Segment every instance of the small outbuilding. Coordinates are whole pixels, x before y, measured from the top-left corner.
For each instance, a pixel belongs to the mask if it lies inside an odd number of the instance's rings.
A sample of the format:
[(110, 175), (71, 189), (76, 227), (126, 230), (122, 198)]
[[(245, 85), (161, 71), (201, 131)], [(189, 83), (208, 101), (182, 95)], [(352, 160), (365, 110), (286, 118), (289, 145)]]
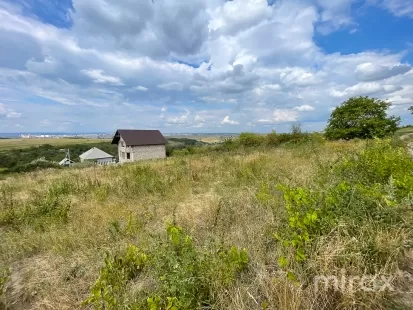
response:
[(142, 160), (153, 159), (166, 158), (166, 147), (167, 141), (159, 130), (123, 130), (117, 130), (113, 138), (112, 143), (118, 145), (119, 162), (122, 163)]
[(94, 147), (79, 156), (82, 163), (83, 162), (94, 162), (99, 165), (107, 165), (112, 164), (116, 162), (114, 156), (111, 155), (95, 147)]
[(70, 166), (74, 164), (74, 162), (66, 157), (58, 163), (60, 164), (58, 165), (62, 166), (67, 167), (65, 166)]

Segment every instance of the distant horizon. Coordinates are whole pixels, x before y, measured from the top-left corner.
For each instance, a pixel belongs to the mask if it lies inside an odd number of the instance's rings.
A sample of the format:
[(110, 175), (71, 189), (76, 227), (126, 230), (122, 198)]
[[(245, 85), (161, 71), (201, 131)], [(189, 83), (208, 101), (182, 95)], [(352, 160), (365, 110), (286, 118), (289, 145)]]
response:
[[(112, 135), (115, 133), (109, 132), (3, 132), (5, 133), (0, 132), (0, 138), (8, 138), (19, 137), (22, 135), (41, 135), (60, 136), (64, 136), (77, 135), (75, 136), (84, 135)], [(192, 132), (183, 132), (179, 133), (167, 132), (162, 132), (163, 135), (177, 135), (175, 136), (184, 135), (234, 135), (242, 133), (240, 132), (198, 132), (200, 133)]]

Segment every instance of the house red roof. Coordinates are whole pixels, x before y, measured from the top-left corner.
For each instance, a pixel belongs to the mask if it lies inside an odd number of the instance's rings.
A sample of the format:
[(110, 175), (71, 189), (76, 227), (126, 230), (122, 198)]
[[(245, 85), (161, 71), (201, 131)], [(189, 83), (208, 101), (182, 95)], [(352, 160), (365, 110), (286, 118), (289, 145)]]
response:
[(132, 146), (153, 145), (163, 145), (167, 144), (167, 140), (164, 137), (159, 130), (126, 130), (120, 129), (116, 131), (111, 144), (118, 144), (120, 137), (124, 140), (127, 146)]

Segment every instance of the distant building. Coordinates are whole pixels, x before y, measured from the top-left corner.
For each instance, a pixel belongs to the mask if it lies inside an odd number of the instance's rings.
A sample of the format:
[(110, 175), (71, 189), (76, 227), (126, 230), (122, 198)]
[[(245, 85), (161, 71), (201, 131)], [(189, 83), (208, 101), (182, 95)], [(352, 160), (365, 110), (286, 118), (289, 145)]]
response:
[(138, 161), (142, 160), (164, 158), (166, 157), (166, 151), (165, 146), (167, 141), (159, 130), (117, 130), (112, 140), (112, 144), (118, 144), (119, 163)]
[(59, 162), (59, 165), (62, 166), (70, 166), (75, 163), (73, 161), (68, 159), (69, 158), (65, 158)]
[(93, 148), (84, 153), (79, 156), (82, 163), (83, 162), (94, 162), (99, 165), (106, 165), (115, 163), (115, 157), (95, 147), (93, 147)]

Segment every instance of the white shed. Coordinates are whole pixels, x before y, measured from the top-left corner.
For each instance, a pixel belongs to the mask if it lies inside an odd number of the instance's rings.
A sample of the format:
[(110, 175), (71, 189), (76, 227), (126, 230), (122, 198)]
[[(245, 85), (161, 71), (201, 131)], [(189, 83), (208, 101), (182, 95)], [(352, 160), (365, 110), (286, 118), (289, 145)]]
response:
[(70, 160), (66, 157), (58, 163), (60, 164), (58, 165), (63, 166), (70, 166), (74, 164), (75, 163), (71, 160)]
[(95, 147), (93, 147), (93, 148), (84, 153), (79, 156), (81, 161), (82, 162), (89, 161), (94, 162), (99, 165), (106, 165), (115, 163), (115, 157)]

